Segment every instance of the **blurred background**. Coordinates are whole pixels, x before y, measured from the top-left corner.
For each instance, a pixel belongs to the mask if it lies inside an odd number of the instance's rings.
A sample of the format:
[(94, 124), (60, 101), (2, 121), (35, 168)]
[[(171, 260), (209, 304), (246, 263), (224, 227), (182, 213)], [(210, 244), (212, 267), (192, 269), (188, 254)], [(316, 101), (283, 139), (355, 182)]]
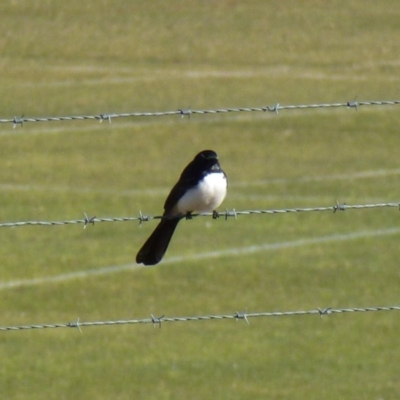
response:
[[(222, 0), (217, 2), (189, 1), (47, 1), (5, 0), (0, 3), (0, 119), (165, 111), (328, 103), (399, 99), (400, 10), (396, 1), (249, 1)], [(243, 216), (216, 220), (204, 217), (181, 222), (163, 262), (154, 268), (136, 266), (135, 255), (158, 221), (98, 223), (83, 230), (83, 225), (0, 227), (0, 304), (1, 326), (149, 318), (153, 316), (189, 316), (375, 306), (396, 306), (399, 301), (399, 212), (395, 207), (356, 210)], [(229, 180), (229, 193), (219, 211), (331, 206), (337, 203), (372, 204), (400, 201), (398, 106), (362, 106), (356, 108), (305, 109), (208, 115), (116, 118), (108, 121), (77, 121), (0, 124), (0, 222), (81, 220), (85, 215), (101, 217), (132, 217), (162, 214), (165, 197), (189, 161), (202, 149), (215, 149)], [(398, 399), (399, 389), (398, 311), (248, 319), (186, 322), (134, 325), (105, 326), (70, 329), (0, 331), (0, 394), (7, 399), (77, 398), (156, 399)]]

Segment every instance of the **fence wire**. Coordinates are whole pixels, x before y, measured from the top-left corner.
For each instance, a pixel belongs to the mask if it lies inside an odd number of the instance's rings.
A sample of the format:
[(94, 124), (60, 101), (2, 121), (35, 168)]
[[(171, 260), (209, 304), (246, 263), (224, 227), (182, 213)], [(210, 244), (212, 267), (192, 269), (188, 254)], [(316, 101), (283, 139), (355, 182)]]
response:
[(334, 108), (353, 108), (357, 111), (359, 107), (366, 106), (391, 106), (400, 104), (400, 100), (359, 101), (355, 100), (346, 102), (334, 103), (304, 104), (290, 105), (282, 105), (278, 103), (269, 106), (253, 107), (226, 108), (212, 109), (181, 109), (170, 111), (146, 112), (114, 113), (106, 113), (90, 115), (57, 116), (49, 117), (27, 117), (23, 116), (10, 119), (0, 119), (0, 123), (12, 123), (14, 128), (18, 125), (23, 126), (24, 123), (31, 122), (55, 122), (92, 120), (107, 121), (111, 123), (112, 119), (118, 118), (137, 117), (149, 117), (172, 116), (177, 115), (183, 117), (198, 114), (217, 114), (243, 112), (272, 112), (277, 113), (284, 110), (295, 110), (314, 109), (321, 108), (325, 109)]
[(118, 320), (83, 322), (78, 321), (65, 323), (40, 324), (13, 326), (0, 326), (0, 331), (10, 331), (27, 330), (44, 329), (67, 328), (76, 328), (80, 330), (84, 327), (122, 325), (145, 324), (151, 324), (155, 327), (161, 328), (162, 324), (168, 322), (181, 322), (200, 321), (223, 320), (243, 320), (249, 325), (249, 318), (264, 317), (299, 316), (312, 315), (318, 315), (322, 317), (325, 315), (349, 313), (378, 312), (376, 311), (400, 311), (400, 306), (384, 306), (380, 307), (372, 307), (336, 308), (320, 308), (309, 310), (274, 312), (257, 312), (253, 313), (241, 312), (236, 312), (233, 314), (220, 314), (192, 316), (170, 317), (163, 316), (157, 317), (151, 314), (151, 318), (138, 319)]
[[(319, 212), (330, 211), (334, 213), (338, 211), (353, 210), (370, 209), (394, 207), (400, 209), (400, 202), (393, 202), (369, 204), (360, 204), (350, 205), (338, 202), (332, 206), (311, 207), (303, 208), (299, 207), (295, 208), (269, 209), (258, 209), (238, 211), (234, 209), (216, 213), (195, 213), (189, 215), (185, 218), (190, 219), (196, 217), (211, 217), (215, 219), (222, 216), (225, 220), (231, 217), (237, 218), (239, 216), (262, 215), (268, 215), (292, 213)], [(30, 221), (10, 222), (0, 223), (0, 227), (44, 226), (54, 226), (78, 224), (84, 224), (84, 228), (90, 224), (94, 224), (99, 222), (122, 222), (137, 221), (141, 223), (159, 219), (170, 219), (171, 217), (159, 215), (155, 216), (145, 215), (140, 212), (138, 217), (110, 217), (108, 218), (88, 217), (85, 212), (83, 219), (52, 221)]]

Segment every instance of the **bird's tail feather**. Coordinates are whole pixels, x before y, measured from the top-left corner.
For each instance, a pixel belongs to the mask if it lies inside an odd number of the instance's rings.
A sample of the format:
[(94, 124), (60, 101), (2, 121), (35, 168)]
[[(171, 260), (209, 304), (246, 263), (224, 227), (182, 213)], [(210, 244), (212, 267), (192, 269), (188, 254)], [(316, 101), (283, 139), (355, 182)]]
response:
[(150, 236), (139, 251), (136, 257), (136, 262), (140, 264), (141, 262), (145, 265), (154, 265), (160, 262), (164, 255), (167, 249), (173, 234), (177, 225), (181, 218), (175, 218), (173, 219), (162, 219), (158, 225)]

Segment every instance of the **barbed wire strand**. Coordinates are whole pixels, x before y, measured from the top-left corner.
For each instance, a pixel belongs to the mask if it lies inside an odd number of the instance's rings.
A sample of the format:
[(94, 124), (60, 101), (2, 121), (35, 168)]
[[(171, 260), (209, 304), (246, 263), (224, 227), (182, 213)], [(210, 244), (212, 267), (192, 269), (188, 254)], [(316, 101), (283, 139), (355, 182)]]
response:
[(180, 115), (181, 117), (190, 116), (196, 114), (215, 114), (241, 112), (277, 112), (285, 110), (328, 108), (339, 108), (341, 107), (357, 109), (362, 106), (391, 106), (400, 104), (400, 100), (361, 101), (354, 100), (345, 102), (335, 103), (304, 104), (290, 105), (282, 105), (278, 103), (272, 106), (256, 107), (223, 108), (215, 109), (201, 109), (193, 110), (189, 108), (171, 111), (155, 112), (141, 112), (119, 113), (106, 113), (94, 115), (79, 115), (65, 116), (43, 117), (27, 117), (23, 116), (10, 119), (0, 119), (0, 123), (12, 123), (14, 128), (19, 125), (22, 126), (27, 122), (51, 122), (74, 121), (92, 120), (107, 121), (111, 123), (112, 119), (116, 118), (137, 117), (154, 117)]
[(39, 329), (72, 328), (77, 328), (81, 331), (82, 327), (104, 326), (121, 325), (144, 324), (151, 324), (155, 327), (161, 327), (161, 323), (170, 322), (210, 321), (213, 320), (244, 320), (249, 325), (249, 318), (264, 317), (299, 316), (310, 315), (318, 315), (322, 317), (325, 315), (349, 313), (378, 312), (376, 311), (400, 311), (400, 306), (382, 306), (380, 307), (369, 307), (337, 308), (335, 309), (330, 307), (322, 309), (320, 308), (309, 310), (274, 312), (257, 312), (253, 313), (241, 312), (237, 312), (233, 314), (224, 314), (206, 315), (192, 316), (170, 317), (163, 316), (157, 317), (151, 314), (151, 318), (138, 319), (118, 320), (84, 322), (80, 322), (79, 319), (75, 322), (46, 324), (38, 324), (14, 326), (0, 326), (0, 331), (34, 330)]
[[(238, 216), (261, 215), (267, 215), (291, 213), (321, 212), (328, 211), (335, 213), (338, 211), (352, 210), (371, 209), (393, 207), (400, 209), (400, 202), (393, 202), (369, 204), (360, 204), (350, 205), (338, 202), (332, 206), (310, 207), (304, 208), (299, 207), (295, 208), (269, 209), (258, 209), (238, 211), (234, 209), (216, 213), (195, 213), (189, 215), (185, 218), (190, 219), (196, 217), (212, 217), (215, 219), (222, 216), (225, 220), (231, 217), (237, 218)], [(152, 220), (163, 219), (170, 219), (171, 217), (159, 215), (155, 216), (146, 215), (139, 212), (139, 216), (135, 217), (106, 217), (108, 218), (89, 217), (84, 212), (85, 218), (81, 219), (58, 221), (30, 221), (10, 222), (0, 223), (0, 227), (44, 226), (56, 226), (76, 224), (84, 224), (84, 229), (90, 224), (105, 222), (120, 222), (139, 221), (139, 224)]]

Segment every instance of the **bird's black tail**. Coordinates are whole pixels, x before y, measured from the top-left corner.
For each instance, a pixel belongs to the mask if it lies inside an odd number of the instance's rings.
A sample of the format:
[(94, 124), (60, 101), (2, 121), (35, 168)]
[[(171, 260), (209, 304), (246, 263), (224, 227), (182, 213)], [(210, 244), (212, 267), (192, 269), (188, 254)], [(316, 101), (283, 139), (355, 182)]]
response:
[(175, 218), (173, 219), (162, 219), (158, 225), (150, 236), (139, 251), (136, 257), (136, 261), (138, 264), (142, 263), (145, 265), (154, 265), (160, 262), (164, 255), (167, 249), (173, 234), (177, 225), (181, 218)]

